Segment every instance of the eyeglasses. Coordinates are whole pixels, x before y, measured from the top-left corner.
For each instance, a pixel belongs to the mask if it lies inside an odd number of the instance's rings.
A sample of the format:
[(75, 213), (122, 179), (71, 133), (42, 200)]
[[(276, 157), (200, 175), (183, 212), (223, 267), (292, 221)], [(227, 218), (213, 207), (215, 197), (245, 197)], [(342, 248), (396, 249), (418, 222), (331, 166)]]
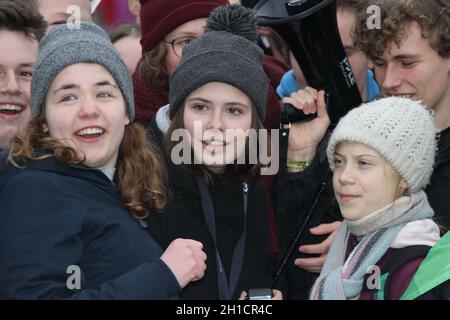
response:
[(188, 44), (197, 38), (193, 37), (179, 37), (181, 38), (177, 38), (171, 41), (163, 40), (167, 43), (170, 44), (175, 55), (180, 58), (182, 57), (182, 54), (183, 50), (186, 46)]

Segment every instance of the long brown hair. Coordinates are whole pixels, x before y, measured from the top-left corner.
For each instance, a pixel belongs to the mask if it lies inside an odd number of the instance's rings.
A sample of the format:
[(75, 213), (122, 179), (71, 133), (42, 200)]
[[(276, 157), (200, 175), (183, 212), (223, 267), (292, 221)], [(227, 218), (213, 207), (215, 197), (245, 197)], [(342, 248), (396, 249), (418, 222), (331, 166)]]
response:
[(146, 85), (150, 85), (155, 86), (159, 88), (163, 88), (168, 90), (169, 82), (169, 74), (166, 65), (166, 58), (168, 53), (168, 49), (165, 42), (161, 41), (158, 46), (151, 50), (143, 53), (143, 57), (138, 66), (138, 73), (140, 77)]
[[(245, 177), (250, 181), (255, 179), (259, 176), (261, 165), (258, 158), (257, 164), (239, 164), (235, 163), (226, 165), (226, 177)], [(171, 140), (172, 134), (176, 129), (184, 128), (184, 106), (182, 106), (175, 115), (167, 132), (164, 137), (164, 147), (169, 159), (173, 148), (178, 142)], [(201, 175), (205, 180), (209, 187), (213, 186), (213, 182), (214, 180), (213, 175), (203, 164), (195, 164), (193, 151), (191, 154), (191, 164), (182, 164), (186, 169), (195, 174)], [(252, 112), (251, 129), (259, 130), (265, 128), (258, 117), (256, 107), (252, 104)], [(249, 159), (249, 144), (248, 140), (245, 147), (246, 159)]]
[[(124, 204), (129, 210), (132, 216), (137, 219), (144, 219), (150, 214), (146, 208), (158, 210), (164, 207), (166, 200), (165, 186), (166, 178), (160, 157), (156, 151), (155, 147), (151, 144), (143, 127), (136, 122), (125, 126), (124, 136), (120, 145), (114, 180), (119, 190)], [(44, 132), (43, 127), (46, 120), (42, 116), (31, 119), (24, 133), (18, 134), (13, 138), (8, 159), (13, 165), (20, 168), (30, 162), (53, 156), (58, 160), (67, 164), (73, 164), (82, 163), (84, 159), (80, 159), (75, 149), (65, 145), (59, 140), (50, 136), (48, 132)], [(39, 155), (38, 151), (47, 151), (47, 155)]]

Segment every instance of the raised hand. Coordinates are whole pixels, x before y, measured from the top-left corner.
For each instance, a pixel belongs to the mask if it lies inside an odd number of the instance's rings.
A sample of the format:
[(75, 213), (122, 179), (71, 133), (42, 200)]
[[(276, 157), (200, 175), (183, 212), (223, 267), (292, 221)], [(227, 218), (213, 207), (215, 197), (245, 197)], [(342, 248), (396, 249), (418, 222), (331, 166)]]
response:
[(318, 145), (324, 136), (330, 124), (330, 120), (326, 108), (325, 97), (325, 93), (323, 90), (319, 91), (310, 87), (306, 87), (305, 89), (295, 92), (289, 97), (282, 100), (283, 103), (288, 103), (307, 114), (317, 113), (317, 117), (309, 121), (303, 122), (293, 123), (290, 130), (288, 152), (288, 159), (293, 160), (302, 161), (311, 160), (314, 156)]

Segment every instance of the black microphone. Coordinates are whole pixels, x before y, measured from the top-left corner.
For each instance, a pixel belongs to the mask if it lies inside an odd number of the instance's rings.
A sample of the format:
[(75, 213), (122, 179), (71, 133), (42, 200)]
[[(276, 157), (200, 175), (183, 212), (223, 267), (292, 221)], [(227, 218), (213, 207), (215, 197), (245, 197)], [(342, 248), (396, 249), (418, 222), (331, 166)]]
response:
[[(318, 90), (324, 90), (326, 94), (327, 108), (332, 126), (336, 125), (340, 118), (353, 108), (361, 104), (362, 100), (339, 34), (336, 16), (336, 5), (334, 0), (262, 0), (255, 6), (259, 24), (272, 27), (286, 42), (292, 51), (303, 72), (308, 85)], [(312, 119), (317, 114), (307, 115), (291, 105), (285, 103), (281, 110), (281, 123), (285, 124)]]

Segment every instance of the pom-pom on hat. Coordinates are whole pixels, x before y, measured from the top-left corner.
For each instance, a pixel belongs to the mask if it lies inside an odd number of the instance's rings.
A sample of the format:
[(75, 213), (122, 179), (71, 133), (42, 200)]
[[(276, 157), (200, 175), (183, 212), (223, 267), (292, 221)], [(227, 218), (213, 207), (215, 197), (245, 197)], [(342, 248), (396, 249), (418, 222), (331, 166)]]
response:
[(266, 103), (269, 86), (269, 81), (262, 66), (263, 52), (256, 43), (258, 38), (257, 29), (257, 19), (253, 10), (237, 5), (227, 5), (214, 9), (208, 19), (205, 33), (199, 38), (188, 44), (184, 50), (181, 62), (169, 81), (169, 102), (170, 106), (169, 113), (171, 120), (181, 107), (185, 99), (191, 92), (204, 85), (211, 82), (222, 82), (238, 88), (246, 94), (255, 105), (260, 120), (264, 122), (266, 111)]
[(354, 142), (364, 144), (381, 154), (408, 184), (409, 191), (413, 193), (422, 189), (428, 184), (432, 173), (435, 157), (437, 128), (429, 111), (420, 103), (404, 98), (390, 97), (364, 104), (350, 111), (346, 116), (341, 119), (332, 134), (327, 149), (327, 154), (330, 166), (333, 172), (335, 168), (333, 159), (336, 147), (341, 141)]

